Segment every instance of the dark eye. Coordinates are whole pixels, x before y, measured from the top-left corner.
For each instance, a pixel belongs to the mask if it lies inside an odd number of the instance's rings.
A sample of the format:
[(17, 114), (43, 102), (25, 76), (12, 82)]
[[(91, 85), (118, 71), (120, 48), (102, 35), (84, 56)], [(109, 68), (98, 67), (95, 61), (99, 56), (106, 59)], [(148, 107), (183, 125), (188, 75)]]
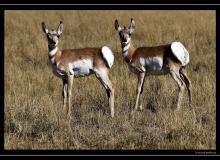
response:
[(129, 38), (131, 35), (131, 33), (129, 33)]
[(60, 35), (57, 35), (58, 38), (60, 38)]

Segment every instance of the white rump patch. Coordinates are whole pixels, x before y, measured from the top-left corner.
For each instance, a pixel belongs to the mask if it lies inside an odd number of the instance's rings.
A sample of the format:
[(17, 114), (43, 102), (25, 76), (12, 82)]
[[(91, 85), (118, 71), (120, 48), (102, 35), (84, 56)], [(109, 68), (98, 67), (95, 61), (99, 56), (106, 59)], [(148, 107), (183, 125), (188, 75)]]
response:
[(85, 76), (90, 74), (90, 69), (92, 69), (92, 61), (89, 59), (81, 59), (83, 60), (78, 60), (69, 64), (69, 69), (70, 73), (76, 77)]
[(111, 68), (114, 62), (114, 57), (113, 53), (110, 48), (106, 47), (108, 46), (103, 46), (101, 49), (102, 54), (108, 65), (110, 69)]
[(176, 57), (181, 63), (183, 66), (187, 65), (189, 62), (189, 54), (185, 47), (181, 44), (183, 43), (177, 42), (173, 42), (171, 45), (171, 49), (173, 53)]

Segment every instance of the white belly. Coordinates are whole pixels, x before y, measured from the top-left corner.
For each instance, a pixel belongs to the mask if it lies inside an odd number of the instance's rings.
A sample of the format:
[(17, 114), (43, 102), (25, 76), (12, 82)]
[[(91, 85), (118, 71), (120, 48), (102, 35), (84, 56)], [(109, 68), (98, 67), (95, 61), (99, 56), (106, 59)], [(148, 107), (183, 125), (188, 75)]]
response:
[(157, 74), (162, 74), (163, 70), (162, 67), (163, 69), (163, 62), (162, 58), (158, 57), (151, 57), (147, 58), (140, 58), (140, 63), (143, 67), (144, 68), (146, 73)]
[(69, 72), (76, 77), (86, 76), (90, 74), (91, 74), (91, 69), (93, 68), (92, 65), (92, 61), (89, 59), (81, 59), (83, 60), (78, 60), (74, 62), (69, 64)]

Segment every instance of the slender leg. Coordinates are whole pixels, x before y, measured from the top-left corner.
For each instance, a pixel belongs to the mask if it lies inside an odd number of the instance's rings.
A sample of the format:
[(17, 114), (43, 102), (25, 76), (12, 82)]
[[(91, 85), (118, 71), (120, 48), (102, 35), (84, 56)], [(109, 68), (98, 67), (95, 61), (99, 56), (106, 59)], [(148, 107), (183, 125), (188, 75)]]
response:
[(185, 72), (184, 74), (182, 70), (180, 70), (180, 76), (181, 78), (184, 82), (188, 91), (189, 103), (190, 108), (191, 106), (192, 99), (191, 92), (191, 82), (187, 76)]
[(108, 82), (106, 83), (108, 87), (107, 87), (106, 91), (108, 95), (109, 101), (109, 106), (112, 119), (114, 116), (114, 89), (110, 80), (109, 79), (108, 77), (106, 81)]
[(63, 101), (64, 110), (67, 111), (66, 105), (67, 101), (67, 92), (68, 80), (66, 79), (62, 79), (63, 81), (63, 87), (62, 91)]
[(101, 71), (96, 71), (96, 76), (98, 80), (99, 80), (106, 90), (108, 98), (110, 111), (112, 119), (114, 116), (114, 89), (110, 80), (108, 76), (107, 71), (103, 70)]
[[(136, 93), (136, 97), (135, 110), (139, 109), (138, 108), (139, 101), (140, 97), (141, 91), (143, 92), (143, 84), (145, 75), (144, 71), (143, 73), (139, 73), (138, 77), (138, 81)], [(140, 104), (140, 109), (142, 109), (142, 104)]]
[(72, 92), (71, 94), (72, 89), (73, 77), (73, 75), (69, 75), (68, 78), (68, 88), (67, 86), (68, 90), (68, 108), (69, 106), (68, 111), (68, 116), (71, 117), (71, 102), (72, 98), (71, 100), (72, 96)]
[(145, 74), (141, 88), (140, 96), (139, 101), (139, 107), (142, 112), (143, 108), (142, 103), (143, 99), (143, 95), (142, 97), (143, 93), (142, 95), (145, 81), (146, 74)]
[(184, 87), (184, 83), (180, 77), (179, 72), (176, 72), (172, 70), (171, 69), (170, 73), (172, 77), (177, 83), (179, 87), (179, 92), (177, 104), (177, 110), (179, 110), (180, 109), (181, 101), (183, 95)]

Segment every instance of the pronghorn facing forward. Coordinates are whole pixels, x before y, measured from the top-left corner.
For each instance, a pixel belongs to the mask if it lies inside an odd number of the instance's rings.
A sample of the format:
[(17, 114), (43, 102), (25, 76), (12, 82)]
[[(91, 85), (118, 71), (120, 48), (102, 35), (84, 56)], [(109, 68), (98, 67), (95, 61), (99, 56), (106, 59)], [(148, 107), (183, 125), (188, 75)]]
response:
[[(109, 69), (112, 67), (114, 60), (114, 56), (111, 50), (106, 46), (99, 48), (93, 48), (71, 49), (67, 49), (60, 51), (58, 48), (58, 41), (63, 30), (63, 24), (61, 21), (57, 30), (51, 30), (49, 31), (46, 27), (44, 21), (42, 24), (42, 28), (47, 37), (48, 41), (48, 47), (49, 51), (48, 53), (49, 59), (52, 65), (53, 73), (57, 76), (62, 79), (63, 83), (63, 89), (62, 91), (64, 108), (66, 108), (69, 118), (71, 114), (71, 98), (72, 94), (71, 93), (73, 78), (87, 76), (91, 74), (95, 74), (97, 78), (105, 88), (109, 99), (109, 104), (111, 115), (111, 117), (114, 117), (114, 90), (111, 81), (109, 80), (108, 73)], [(67, 99), (68, 97), (68, 111), (66, 105)]]
[(191, 105), (191, 94), (190, 87), (191, 83), (187, 76), (183, 72), (184, 67), (189, 63), (189, 54), (183, 45), (179, 42), (174, 42), (170, 44), (152, 47), (146, 47), (134, 48), (131, 42), (131, 34), (135, 29), (135, 23), (133, 19), (132, 19), (129, 27), (121, 28), (117, 20), (115, 20), (115, 27), (116, 31), (118, 31), (121, 43), (122, 50), (122, 54), (124, 58), (128, 65), (130, 71), (138, 75), (138, 83), (137, 87), (136, 96), (135, 111), (139, 107), (142, 111), (142, 102), (141, 97), (143, 90), (145, 76), (152, 75), (164, 75), (169, 73), (172, 77), (177, 83), (179, 87), (179, 93), (178, 98), (177, 109), (181, 108), (180, 107), (180, 103), (184, 89), (184, 84), (188, 91), (189, 101), (189, 105)]

